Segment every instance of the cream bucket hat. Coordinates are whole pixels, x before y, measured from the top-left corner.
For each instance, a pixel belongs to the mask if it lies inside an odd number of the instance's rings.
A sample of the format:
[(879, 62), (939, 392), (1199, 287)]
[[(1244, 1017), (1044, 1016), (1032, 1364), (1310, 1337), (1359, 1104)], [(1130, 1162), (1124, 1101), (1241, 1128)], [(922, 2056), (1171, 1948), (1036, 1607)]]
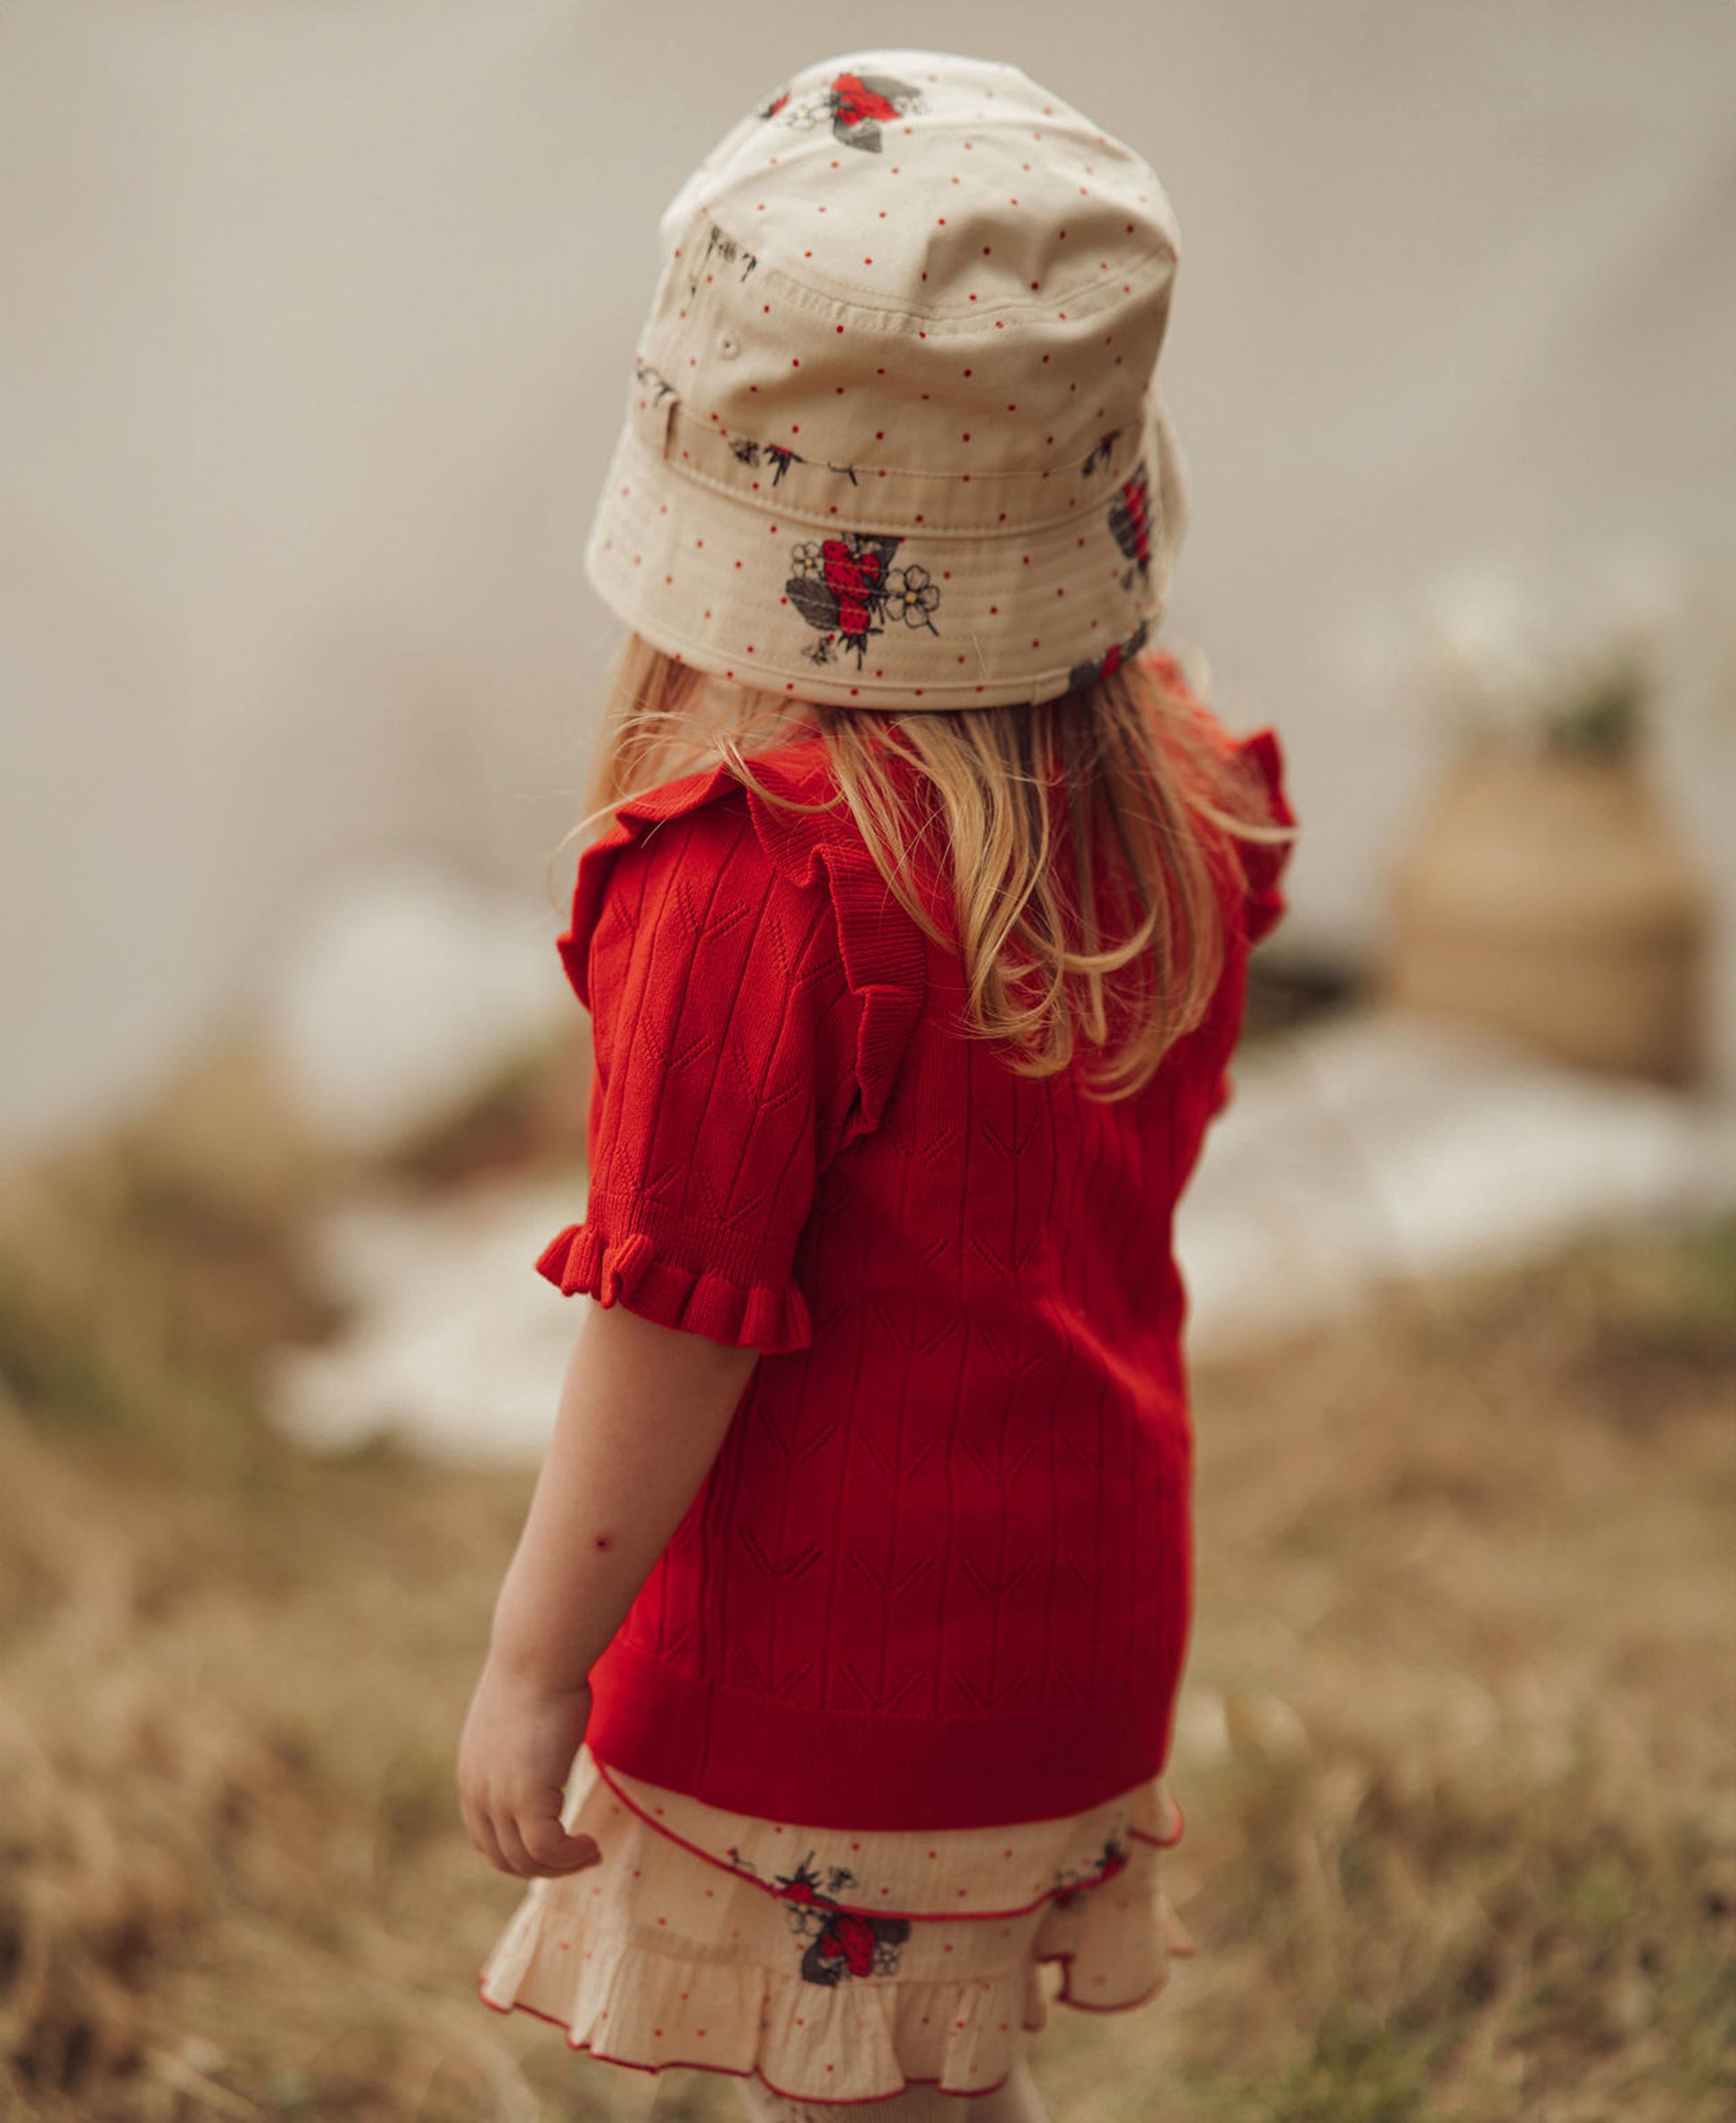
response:
[(1161, 613), (1185, 512), (1184, 468), (1154, 383), (1178, 250), (1173, 211), (1145, 161), (1012, 66), (916, 50), (865, 53), (807, 69), (733, 128), (683, 186), (661, 219), (663, 267), (586, 558), (591, 582), (619, 618), (655, 647), (705, 671), (807, 699), (908, 712), (1044, 700), (1089, 681), (1139, 650)]

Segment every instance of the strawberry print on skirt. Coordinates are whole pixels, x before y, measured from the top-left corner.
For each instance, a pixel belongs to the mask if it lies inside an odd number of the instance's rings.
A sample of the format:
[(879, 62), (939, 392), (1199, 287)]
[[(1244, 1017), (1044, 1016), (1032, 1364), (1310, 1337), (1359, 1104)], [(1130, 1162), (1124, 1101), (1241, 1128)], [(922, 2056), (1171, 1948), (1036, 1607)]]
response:
[(786, 124), (808, 128), (830, 122), (835, 138), (852, 148), (876, 153), (882, 152), (881, 123), (922, 107), (921, 92), (913, 87), (891, 78), (841, 71), (826, 88), (798, 102), (792, 102), (788, 90), (779, 92), (756, 112), (764, 120), (781, 117)]
[(889, 565), (902, 541), (896, 536), (850, 533), (798, 545), (791, 555), (794, 571), (784, 586), (788, 601), (822, 637), (804, 652), (814, 664), (830, 664), (839, 651), (853, 652), (861, 669), (869, 639), (882, 632), (890, 621), (937, 633), (931, 615), (940, 602), (940, 591), (927, 569), (913, 563), (896, 569)]
[[(831, 1988), (847, 1979), (895, 1973), (912, 1928), (907, 1919), (869, 1916), (840, 1907), (836, 1896), (856, 1884), (856, 1876), (845, 1867), (828, 1867), (823, 1889), (812, 1852), (791, 1874), (777, 1876), (773, 1892), (784, 1903), (790, 1929), (805, 1945), (798, 1970), (803, 1981)], [(755, 1866), (733, 1849), (730, 1858), (739, 1869), (756, 1878)]]
[(1130, 1856), (1128, 1842), (1120, 1837), (1112, 1836), (1105, 1843), (1087, 1870), (1057, 1873), (1054, 1898), (1055, 1907), (1064, 1910), (1078, 1906), (1082, 1893), (1115, 1877), (1127, 1868)]

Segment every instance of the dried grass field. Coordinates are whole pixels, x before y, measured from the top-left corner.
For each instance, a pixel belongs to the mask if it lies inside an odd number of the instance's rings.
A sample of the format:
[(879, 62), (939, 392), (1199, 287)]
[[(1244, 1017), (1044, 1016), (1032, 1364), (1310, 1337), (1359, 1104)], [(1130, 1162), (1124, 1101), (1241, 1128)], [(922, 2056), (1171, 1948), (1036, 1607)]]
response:
[[(1172, 1782), (1189, 1822), (1167, 1881), (1200, 1950), (1154, 2008), (1112, 2020), (1057, 2013), (1039, 2067), (1062, 2123), (1714, 2123), (1736, 2111), (1736, 1233), (1602, 1242), (1540, 1270), (1396, 1291), (1346, 1322), (1196, 1376), (1200, 1563), (1196, 1632)], [(297, 1264), (300, 1222), (343, 1176), (249, 1119), (245, 1095), (206, 1086), (197, 1100), (8, 1188), (0, 1242), (0, 2116), (29, 2119), (335, 2119), (343, 2123), (552, 2122), (645, 2112), (641, 2081), (573, 2063), (552, 2029), (488, 2015), (473, 2000), (475, 1968), (517, 1895), (467, 1846), (449, 1787), (455, 1731), (528, 1479), (434, 1469), (386, 1450), (319, 1463), (274, 1438), (257, 1408), (260, 1351), (325, 1324)], [(662, 2090), (659, 2118), (732, 2115), (724, 2089), (688, 2078)]]

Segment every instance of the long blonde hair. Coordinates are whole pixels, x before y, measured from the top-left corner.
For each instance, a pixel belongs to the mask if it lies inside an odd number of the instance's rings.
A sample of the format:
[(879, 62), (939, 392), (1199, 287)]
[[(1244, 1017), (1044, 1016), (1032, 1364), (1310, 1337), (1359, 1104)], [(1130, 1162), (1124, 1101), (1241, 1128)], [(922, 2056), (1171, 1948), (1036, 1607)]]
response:
[[(1106, 1101), (1128, 1096), (1148, 1082), (1170, 1045), (1203, 1021), (1222, 971), (1226, 938), (1207, 846), (1211, 827), (1232, 850), (1239, 841), (1288, 842), (1295, 830), (1273, 824), (1261, 782), (1233, 757), (1188, 700), (1142, 658), (1047, 703), (908, 715), (800, 702), (713, 680), (628, 633), (616, 659), (580, 835), (604, 821), (617, 803), (677, 776), (719, 763), (770, 804), (789, 804), (755, 774), (756, 755), (814, 732), (825, 745), (840, 805), (847, 806), (889, 888), (925, 933), (960, 954), (968, 996), (967, 1029), (1009, 1045), (1012, 1067), (1039, 1078), (1067, 1069), (1081, 1040), (1093, 1054), (1086, 1087)], [(923, 872), (940, 882), (951, 924), (938, 922), (917, 880)]]

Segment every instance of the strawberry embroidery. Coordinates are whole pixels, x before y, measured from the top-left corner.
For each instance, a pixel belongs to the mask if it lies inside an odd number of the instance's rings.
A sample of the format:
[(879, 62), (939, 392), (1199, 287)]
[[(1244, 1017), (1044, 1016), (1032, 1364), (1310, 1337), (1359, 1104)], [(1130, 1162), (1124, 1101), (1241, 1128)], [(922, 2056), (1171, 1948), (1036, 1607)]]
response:
[(845, 72), (836, 78), (830, 91), (834, 111), (835, 126), (840, 129), (859, 127), (867, 121), (888, 120), (898, 116), (900, 106), (894, 99), (903, 91), (903, 85), (889, 80), (871, 86), (855, 74)]
[(756, 467), (764, 461), (773, 466), (773, 487), (776, 488), (792, 463), (807, 462), (799, 453), (779, 445), (763, 443), (742, 437), (732, 443), (732, 452), (739, 462)]
[(1055, 1907), (1065, 1910), (1076, 1906), (1083, 1892), (1113, 1878), (1125, 1869), (1130, 1861), (1128, 1842), (1121, 1837), (1112, 1835), (1087, 1871), (1071, 1870), (1055, 1874), (1056, 1888), (1054, 1896)]
[(940, 601), (940, 591), (927, 569), (913, 564), (895, 569), (889, 565), (902, 541), (896, 537), (847, 532), (844, 535), (798, 545), (791, 557), (794, 572), (784, 585), (787, 600), (822, 637), (804, 652), (815, 664), (829, 664), (839, 650), (854, 652), (860, 669), (869, 640), (883, 632), (890, 620), (936, 632), (931, 615)]
[(894, 1973), (910, 1931), (909, 1920), (870, 1917), (839, 1908), (836, 1894), (855, 1883), (854, 1875), (843, 1868), (831, 1868), (825, 1883), (831, 1892), (823, 1892), (811, 1853), (791, 1875), (778, 1877), (775, 1892), (787, 1904), (787, 1917), (793, 1933), (806, 1943), (800, 1962), (800, 1975), (806, 1982), (833, 1988), (845, 1979)]
[(1114, 445), (1123, 431), (1117, 429), (1104, 434), (1082, 461), (1080, 467), (1081, 475), (1088, 478), (1100, 467), (1108, 464)]
[(661, 404), (665, 398), (676, 396), (674, 388), (653, 366), (636, 355), (634, 364), (635, 377), (641, 387), (651, 392), (654, 404)]
[(789, 1876), (775, 1876), (774, 1883), (760, 1882), (756, 1866), (734, 1846), (727, 1853), (732, 1867), (757, 1881), (785, 1904), (789, 1927), (805, 1944), (799, 1971), (804, 1981), (835, 1988), (844, 1978), (894, 1974), (912, 1927), (908, 1919), (869, 1916), (840, 1907), (837, 1896), (857, 1883), (854, 1873), (841, 1866), (828, 1867), (823, 1888), (812, 1851)]
[(1083, 690), (1104, 678), (1112, 675), (1139, 654), (1145, 645), (1150, 632), (1149, 623), (1142, 623), (1132, 635), (1111, 647), (1102, 657), (1075, 665), (1069, 673), (1068, 690)]
[(721, 227), (714, 224), (709, 228), (707, 248), (698, 269), (701, 271), (714, 260), (729, 265), (740, 264), (740, 280), (744, 283), (750, 277), (758, 262), (757, 256), (726, 234)]
[(1143, 463), (1123, 484), (1109, 508), (1109, 525), (1120, 549), (1131, 564), (1122, 576), (1122, 589), (1130, 590), (1136, 578), (1148, 582), (1152, 555), (1149, 481), (1147, 468)]
[(822, 572), (823, 582), (834, 599), (839, 633), (856, 648), (859, 660), (883, 592), (884, 559), (878, 547), (829, 540), (822, 545)]
[(739, 279), (745, 284), (758, 265), (758, 257), (714, 222), (709, 227), (707, 249), (690, 268), (688, 282), (690, 295), (697, 299), (702, 278), (711, 279), (713, 268), (740, 267)]
[(787, 89), (780, 91), (759, 108), (756, 115), (766, 121), (778, 117), (792, 126), (811, 127), (830, 123), (835, 138), (855, 149), (877, 153), (882, 151), (881, 123), (922, 107), (922, 95), (914, 87), (892, 78), (843, 71), (821, 91), (794, 104)]

